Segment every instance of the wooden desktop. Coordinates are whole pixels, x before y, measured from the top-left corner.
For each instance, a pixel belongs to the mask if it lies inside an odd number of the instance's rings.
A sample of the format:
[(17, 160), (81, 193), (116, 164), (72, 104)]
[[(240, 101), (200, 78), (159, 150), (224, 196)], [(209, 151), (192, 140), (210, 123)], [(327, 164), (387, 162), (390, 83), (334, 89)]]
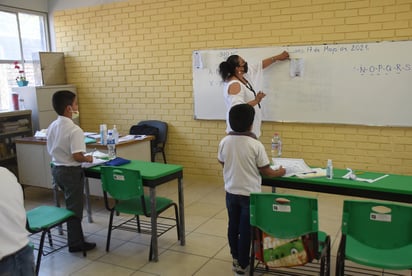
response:
[[(52, 179), (50, 167), (51, 158), (47, 151), (46, 143), (46, 139), (38, 139), (34, 137), (15, 138), (18, 169), (19, 181), (21, 184), (48, 188), (52, 189)], [(150, 142), (153, 138), (152, 136), (148, 136), (141, 140), (132, 140), (119, 142), (116, 146), (117, 155), (122, 158), (146, 161), (151, 161)], [(101, 144), (97, 142), (98, 143), (89, 143), (86, 146), (88, 152), (96, 150), (103, 152), (107, 152), (107, 146)], [(91, 186), (90, 194), (99, 196), (103, 196), (100, 185), (92, 185)]]

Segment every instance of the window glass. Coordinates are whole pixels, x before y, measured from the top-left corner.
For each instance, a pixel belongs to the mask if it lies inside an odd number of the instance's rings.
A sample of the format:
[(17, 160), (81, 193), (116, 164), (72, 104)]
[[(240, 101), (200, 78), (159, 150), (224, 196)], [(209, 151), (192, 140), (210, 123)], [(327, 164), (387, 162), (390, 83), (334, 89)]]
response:
[[(14, 82), (15, 82), (15, 80), (9, 72), (11, 72), (11, 65), (9, 64), (0, 64), (0, 111), (4, 110), (8, 110), (10, 105), (11, 95), (7, 90), (12, 88), (9, 88), (9, 83)], [(11, 76), (9, 77), (13, 79), (8, 79), (7, 76)]]
[(21, 32), (21, 36), (23, 49), (23, 58), (25, 61), (32, 60), (32, 53), (45, 51), (47, 48), (45, 30), (44, 25), (45, 27), (44, 18), (37, 15), (19, 13), (19, 19)]
[[(11, 103), (11, 96), (13, 87), (17, 87), (16, 77), (20, 75), (18, 71), (23, 70), (23, 74), (29, 82), (29, 86), (34, 86), (34, 80), (32, 56), (34, 52), (45, 52), (49, 51), (47, 21), (47, 14), (43, 13), (24, 11), (0, 6), (0, 111), (9, 110), (13, 110)], [(16, 69), (14, 64), (17, 60), (20, 69)]]
[(19, 34), (17, 22), (17, 17), (15, 13), (6, 12), (0, 11), (0, 59), (15, 60), (19, 60), (21, 59), (19, 38)]

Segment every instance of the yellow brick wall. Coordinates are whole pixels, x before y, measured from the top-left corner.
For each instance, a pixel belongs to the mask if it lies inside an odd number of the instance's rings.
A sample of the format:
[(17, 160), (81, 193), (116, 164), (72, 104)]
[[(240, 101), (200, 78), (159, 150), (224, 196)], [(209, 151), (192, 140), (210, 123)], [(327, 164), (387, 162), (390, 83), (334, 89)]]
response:
[[(192, 51), (198, 49), (320, 44), (327, 43), (350, 43), (389, 40), (410, 40), (412, 36), (412, 0), (252, 0), (132, 0), (121, 2), (56, 12), (54, 16), (57, 50), (65, 52), (68, 82), (78, 86), (82, 128), (88, 131), (97, 131), (100, 123), (116, 124), (122, 134), (126, 134), (131, 126), (141, 120), (156, 119), (167, 121), (170, 127), (167, 154), (169, 162), (183, 165), (187, 174), (221, 179), (221, 169), (217, 162), (217, 146), (224, 133), (225, 125), (223, 121), (193, 120)], [(284, 156), (304, 158), (309, 165), (324, 166), (328, 158), (333, 159), (335, 167), (360, 169), (412, 175), (412, 128), (376, 127), (345, 125), (284, 123), (264, 122), (261, 140), (269, 151), (270, 136), (276, 130), (281, 134), (284, 144)], [(390, 99), (390, 94), (380, 96)]]

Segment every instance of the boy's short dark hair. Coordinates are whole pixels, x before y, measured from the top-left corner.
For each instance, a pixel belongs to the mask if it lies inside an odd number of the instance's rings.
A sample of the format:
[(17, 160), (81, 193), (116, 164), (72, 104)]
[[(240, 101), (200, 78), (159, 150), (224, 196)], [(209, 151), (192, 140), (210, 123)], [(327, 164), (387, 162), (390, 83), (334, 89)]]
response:
[(53, 94), (52, 101), (53, 107), (57, 114), (62, 116), (63, 115), (65, 110), (68, 105), (72, 105), (76, 96), (76, 94), (70, 91), (66, 90), (60, 90), (62, 91), (58, 91)]
[(247, 104), (239, 104), (232, 107), (229, 112), (229, 123), (233, 131), (238, 132), (245, 132), (250, 130), (254, 120), (255, 112), (254, 108), (251, 105)]

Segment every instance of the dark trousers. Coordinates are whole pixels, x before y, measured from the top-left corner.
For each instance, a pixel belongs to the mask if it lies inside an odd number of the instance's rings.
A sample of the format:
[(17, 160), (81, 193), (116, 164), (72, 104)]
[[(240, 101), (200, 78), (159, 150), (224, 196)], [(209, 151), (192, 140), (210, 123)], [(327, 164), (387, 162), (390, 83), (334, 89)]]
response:
[(231, 254), (233, 258), (238, 260), (239, 264), (242, 268), (246, 268), (249, 263), (249, 258), (251, 241), (250, 222), (250, 206), (249, 208), (250, 198), (247, 196), (237, 195), (226, 193), (226, 205), (228, 213), (229, 220), (228, 229), (228, 238)]
[(34, 261), (33, 250), (30, 245), (26, 245), (26, 246), (11, 255), (7, 256), (0, 260), (0, 276), (35, 276), (35, 266)]
[(84, 172), (83, 168), (78, 167), (53, 166), (52, 173), (55, 186), (56, 184), (63, 191), (65, 200), (66, 208), (69, 210), (73, 211), (78, 219), (74, 220), (67, 221), (68, 239), (68, 243), (69, 247), (81, 246), (84, 240), (82, 227), (81, 222), (83, 215), (83, 199), (84, 183), (85, 179)]

